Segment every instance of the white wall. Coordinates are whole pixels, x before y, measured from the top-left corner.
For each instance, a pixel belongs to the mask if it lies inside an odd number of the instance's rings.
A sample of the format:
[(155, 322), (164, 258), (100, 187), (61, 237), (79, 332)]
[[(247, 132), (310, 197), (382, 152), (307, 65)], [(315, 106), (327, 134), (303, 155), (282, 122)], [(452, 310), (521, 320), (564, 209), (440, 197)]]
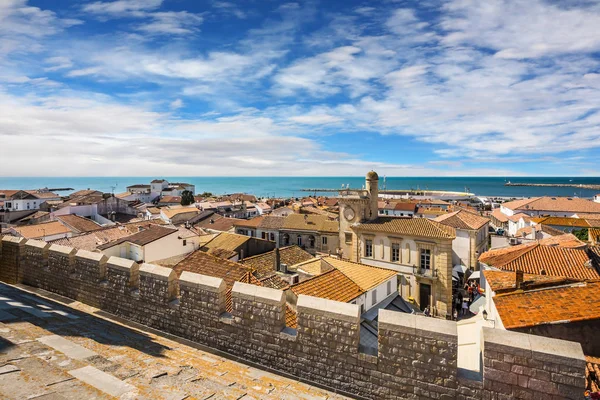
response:
[(453, 265), (464, 265), (469, 267), (470, 261), (470, 240), (469, 231), (464, 230), (460, 229), (456, 229), (456, 238), (453, 240), (452, 245), (453, 252), (452, 259)]
[(194, 251), (196, 246), (188, 242), (186, 246), (183, 246), (183, 240), (178, 238), (178, 233), (176, 232), (150, 243), (145, 246), (145, 257), (144, 261), (148, 263), (150, 262), (188, 253)]

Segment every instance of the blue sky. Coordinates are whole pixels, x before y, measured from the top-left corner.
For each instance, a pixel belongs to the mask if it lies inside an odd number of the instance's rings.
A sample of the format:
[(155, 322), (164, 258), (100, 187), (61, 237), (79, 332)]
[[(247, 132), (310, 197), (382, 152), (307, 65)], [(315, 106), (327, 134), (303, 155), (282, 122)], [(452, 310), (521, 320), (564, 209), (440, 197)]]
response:
[(0, 176), (131, 176), (362, 175), (372, 167), (386, 176), (585, 175), (599, 176), (600, 132), (600, 2), (584, 0), (547, 1), (535, 0), (316, 1), (282, 2), (269, 0), (223, 1), (151, 0), (92, 1), (42, 0), (1, 0), (0, 9)]

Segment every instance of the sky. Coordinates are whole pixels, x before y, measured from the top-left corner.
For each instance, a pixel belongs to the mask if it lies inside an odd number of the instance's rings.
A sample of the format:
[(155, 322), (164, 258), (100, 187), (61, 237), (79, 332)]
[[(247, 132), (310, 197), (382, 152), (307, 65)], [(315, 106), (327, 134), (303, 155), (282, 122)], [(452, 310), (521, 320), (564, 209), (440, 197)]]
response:
[(386, 176), (600, 176), (600, 2), (592, 0), (544, 1), (540, 0), (302, 1), (247, 0), (236, 2), (201, 0), (120, 0), (116, 1), (0, 0), (0, 176), (362, 176), (371, 168)]

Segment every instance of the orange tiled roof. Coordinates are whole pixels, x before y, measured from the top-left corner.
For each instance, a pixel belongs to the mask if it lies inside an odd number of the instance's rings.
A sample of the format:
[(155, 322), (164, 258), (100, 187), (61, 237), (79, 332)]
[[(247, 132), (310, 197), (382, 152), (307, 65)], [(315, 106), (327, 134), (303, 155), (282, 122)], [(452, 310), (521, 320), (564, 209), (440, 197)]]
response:
[(498, 208), (497, 208), (492, 211), (492, 216), (497, 220), (502, 223), (504, 223), (508, 221), (508, 216), (501, 212), (502, 211)]
[(52, 243), (84, 250), (93, 251), (100, 245), (132, 235), (129, 231), (123, 227), (111, 227), (111, 228), (94, 231), (89, 233), (69, 238), (64, 238), (51, 241), (50, 243)]
[(585, 219), (579, 218), (555, 217), (543, 217), (541, 218), (532, 218), (532, 222), (553, 226), (562, 226), (573, 227), (588, 228), (592, 225)]
[(586, 385), (586, 389), (590, 390), (593, 392), (600, 392), (600, 357), (586, 356), (586, 372), (585, 372), (587, 384)]
[(296, 270), (300, 270), (305, 273), (313, 276), (320, 275), (333, 269), (333, 267), (325, 262), (320, 258), (314, 258), (308, 261), (295, 265)]
[(235, 234), (226, 232), (221, 232), (215, 237), (204, 245), (202, 248), (202, 250), (212, 254), (218, 251), (225, 251), (235, 252), (244, 244), (252, 238), (244, 235)]
[(334, 268), (333, 270), (309, 279), (305, 281), (291, 286), (291, 290), (297, 295), (303, 294), (342, 302), (350, 302), (361, 295), (365, 292), (354, 282), (340, 271)]
[(221, 231), (223, 232), (231, 230), (234, 226), (234, 224), (244, 220), (233, 218), (224, 217), (218, 214), (214, 214), (209, 217), (195, 224), (195, 226), (216, 231)]
[(507, 219), (514, 222), (518, 222), (522, 217), (525, 221), (530, 221), (531, 219), (532, 218), (528, 215), (523, 213), (518, 213), (511, 216), (507, 216)]
[(322, 259), (330, 265), (340, 271), (354, 282), (364, 291), (370, 290), (382, 283), (385, 282), (397, 274), (397, 272), (392, 270), (375, 267), (359, 263), (340, 259), (332, 257), (326, 257)]
[[(274, 259), (275, 255), (274, 250), (258, 255), (246, 258), (239, 263), (250, 267), (256, 271), (256, 276), (260, 278), (272, 274), (274, 271)], [(288, 267), (314, 258), (314, 256), (297, 246), (295, 245), (280, 248), (280, 262), (288, 265)]]
[(537, 243), (534, 243), (516, 246), (511, 248), (489, 251), (485, 253), (480, 257), (480, 261), (487, 264), (506, 271), (513, 271), (520, 270), (525, 273), (542, 275), (542, 271), (548, 275), (565, 277), (579, 279), (600, 279), (600, 274), (595, 268), (588, 252), (583, 248), (567, 248), (559, 246), (548, 246)]
[[(503, 271), (485, 270), (483, 273), (488, 284), (491, 290), (497, 293), (516, 290), (516, 273)], [(572, 283), (577, 280), (571, 278), (559, 277), (547, 275), (524, 274), (523, 279), (523, 286), (529, 289), (547, 285), (555, 285), (561, 283)]]
[(76, 231), (81, 232), (89, 232), (97, 230), (102, 229), (102, 226), (90, 219), (78, 216), (74, 214), (59, 216), (56, 218), (69, 227)]
[(600, 213), (600, 204), (586, 199), (566, 197), (538, 197), (529, 199), (517, 200), (511, 202), (503, 203), (502, 206), (514, 210), (541, 211), (548, 211), (559, 212), (561, 211), (577, 213)]
[(31, 239), (42, 238), (48, 236), (62, 234), (67, 234), (73, 232), (59, 221), (53, 221), (45, 223), (33, 225), (29, 225), (18, 227), (10, 228), (19, 234), (18, 235), (27, 239)]
[(286, 322), (286, 326), (295, 329), (297, 328), (297, 314), (290, 306), (286, 304), (285, 314)]
[(175, 216), (180, 214), (187, 213), (198, 214), (201, 212), (194, 206), (187, 206), (185, 207), (167, 207), (161, 208), (161, 212), (167, 217), (165, 218), (171, 219)]
[(503, 324), (506, 329), (513, 329), (553, 323), (564, 323), (600, 319), (600, 281), (578, 283), (566, 286), (537, 289), (533, 291), (518, 291), (511, 293), (495, 295), (494, 302)]
[(259, 216), (248, 220), (239, 220), (235, 221), (234, 226), (238, 227), (242, 227), (257, 228), (262, 222), (264, 218), (263, 216)]
[(454, 228), (442, 224), (425, 218), (405, 218), (383, 217), (379, 217), (371, 222), (362, 223), (352, 228), (358, 231), (364, 231), (383, 232), (411, 236), (422, 236), (435, 238), (454, 239), (456, 236)]
[(327, 217), (320, 215), (296, 214), (290, 214), (285, 219), (282, 229), (297, 231), (314, 231), (326, 233), (337, 233), (339, 230), (339, 226), (337, 221), (332, 221)]
[(489, 219), (465, 210), (460, 210), (440, 216), (434, 219), (434, 221), (439, 222), (445, 225), (458, 229), (478, 230), (491, 220)]

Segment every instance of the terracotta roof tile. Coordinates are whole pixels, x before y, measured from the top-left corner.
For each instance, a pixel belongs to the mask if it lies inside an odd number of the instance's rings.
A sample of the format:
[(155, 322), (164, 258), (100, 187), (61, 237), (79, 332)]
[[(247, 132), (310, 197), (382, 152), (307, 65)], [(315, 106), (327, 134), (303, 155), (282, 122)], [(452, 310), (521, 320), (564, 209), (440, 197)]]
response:
[[(492, 291), (499, 293), (509, 291), (514, 291), (516, 288), (516, 272), (497, 271), (491, 270), (486, 270), (482, 272), (485, 276), (486, 281)], [(529, 289), (549, 285), (554, 285), (562, 283), (572, 283), (578, 280), (570, 278), (545, 275), (523, 274), (523, 285)]]
[(264, 229), (279, 229), (283, 227), (285, 220), (286, 217), (274, 216), (265, 216), (262, 220), (259, 226), (259, 228)]
[(97, 230), (102, 229), (102, 226), (90, 219), (78, 216), (78, 215), (71, 214), (69, 215), (58, 216), (57, 219), (61, 221), (65, 225), (71, 228), (76, 231), (81, 232), (89, 232)]
[(334, 269), (326, 273), (316, 276), (305, 281), (291, 286), (291, 290), (297, 295), (303, 294), (342, 302), (350, 302), (365, 292), (355, 283), (340, 271), (336, 269)]
[(33, 225), (29, 225), (18, 227), (10, 228), (19, 234), (19, 236), (29, 239), (33, 239), (46, 237), (52, 235), (67, 234), (73, 231), (58, 221), (54, 221), (45, 223)]
[(314, 231), (328, 233), (337, 233), (339, 230), (339, 226), (337, 221), (333, 221), (322, 215), (292, 214), (286, 217), (282, 229), (297, 231), (299, 230), (310, 231)]
[(290, 306), (286, 304), (285, 316), (286, 320), (286, 326), (295, 329), (297, 328), (297, 314)]
[(495, 295), (494, 302), (503, 324), (506, 329), (513, 329), (553, 323), (564, 323), (600, 319), (600, 282), (577, 283), (567, 286), (538, 289), (528, 292), (519, 291), (511, 293)]
[(187, 206), (185, 207), (165, 207), (160, 209), (162, 214), (163, 214), (167, 217), (165, 218), (171, 219), (175, 216), (180, 214), (189, 213), (192, 215), (195, 215), (200, 214), (200, 210), (199, 210), (194, 206)]
[(208, 242), (203, 245), (201, 250), (222, 258), (230, 258), (237, 253), (237, 250), (248, 241), (252, 238), (248, 236), (225, 232), (221, 232)]
[(297, 264), (293, 267), (297, 270), (299, 270), (309, 275), (315, 276), (320, 275), (333, 269), (331, 265), (327, 263), (320, 258), (315, 258), (305, 262)]
[(512, 201), (512, 202), (503, 203), (502, 206), (514, 210), (539, 211), (548, 211), (559, 212), (561, 211), (577, 213), (600, 213), (600, 203), (595, 203), (592, 201), (580, 198), (562, 197), (539, 197), (536, 198)]
[[(274, 271), (274, 259), (275, 255), (274, 250), (255, 256), (246, 258), (242, 261), (240, 263), (250, 267), (255, 270), (255, 274), (259, 279), (264, 276), (271, 275)], [(311, 254), (307, 252), (295, 245), (291, 246), (280, 248), (280, 262), (288, 265), (288, 267), (314, 258)]]
[(589, 222), (585, 219), (578, 218), (556, 217), (544, 217), (540, 218), (532, 218), (532, 222), (553, 226), (561, 226), (574, 227), (587, 228), (591, 226)]
[(102, 250), (110, 248), (125, 242), (129, 242), (140, 246), (144, 246), (157, 240), (174, 233), (176, 234), (178, 230), (173, 228), (169, 228), (157, 225), (150, 225), (149, 227), (139, 232), (129, 236), (101, 245), (97, 247), (100, 250)]
[(240, 227), (257, 228), (262, 222), (264, 218), (263, 216), (259, 216), (248, 220), (239, 220), (235, 221), (234, 226), (236, 227)]
[(217, 214), (213, 214), (209, 217), (198, 222), (194, 225), (205, 229), (209, 229), (211, 230), (225, 232), (231, 230), (234, 226), (235, 223), (239, 222), (244, 220), (233, 218), (228, 218)]
[(358, 231), (363, 231), (384, 232), (412, 236), (422, 236), (436, 238), (455, 239), (455, 232), (454, 228), (442, 224), (425, 218), (406, 218), (380, 217), (373, 221), (362, 223), (352, 227)]
[(434, 219), (434, 221), (439, 222), (445, 225), (458, 229), (477, 230), (484, 226), (485, 224), (490, 222), (489, 219), (473, 213), (463, 210), (457, 211), (440, 216)]
[(385, 282), (397, 274), (397, 272), (392, 270), (370, 266), (363, 264), (340, 259), (332, 257), (324, 257), (324, 261), (340, 271), (358, 285), (362, 290), (366, 292)]
[(587, 384), (586, 385), (586, 389), (590, 390), (593, 392), (600, 392), (600, 357), (586, 356), (586, 370), (585, 372)]
[(504, 223), (508, 221), (508, 217), (503, 213), (501, 212), (500, 208), (497, 208), (492, 211), (492, 216), (497, 220), (502, 223)]
[(600, 279), (600, 274), (596, 269), (592, 262), (589, 254), (584, 248), (567, 248), (559, 246), (549, 246), (536, 243), (517, 246), (510, 248), (498, 250), (493, 250), (485, 253), (480, 257), (480, 261), (484, 263), (506, 271), (513, 271), (520, 270), (526, 273), (539, 275), (543, 272), (548, 275), (565, 277), (579, 279)]
[(290, 285), (276, 274), (274, 272), (272, 275), (259, 279), (262, 285), (266, 287), (280, 290), (284, 290), (288, 289)]
[(84, 250), (91, 251), (96, 250), (98, 246), (131, 235), (129, 231), (123, 227), (112, 227), (69, 238), (64, 238), (51, 241), (49, 242), (52, 243)]

